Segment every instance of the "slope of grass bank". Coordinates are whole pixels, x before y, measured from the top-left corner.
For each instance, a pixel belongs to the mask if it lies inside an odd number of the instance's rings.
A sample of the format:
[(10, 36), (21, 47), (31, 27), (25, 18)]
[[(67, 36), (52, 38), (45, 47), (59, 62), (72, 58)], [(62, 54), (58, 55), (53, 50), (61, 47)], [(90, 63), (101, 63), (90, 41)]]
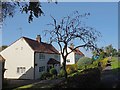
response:
[(112, 57), (111, 62), (111, 66), (112, 64), (111, 68), (114, 69), (120, 68), (120, 59), (119, 61), (118, 57)]

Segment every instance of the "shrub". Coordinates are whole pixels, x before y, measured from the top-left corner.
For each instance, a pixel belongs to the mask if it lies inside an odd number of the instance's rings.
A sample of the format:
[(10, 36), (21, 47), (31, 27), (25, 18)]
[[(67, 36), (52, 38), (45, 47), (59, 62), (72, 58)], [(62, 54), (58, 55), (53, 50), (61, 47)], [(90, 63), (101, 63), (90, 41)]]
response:
[(64, 77), (65, 76), (65, 72), (62, 68), (59, 73), (59, 77)]
[(55, 68), (51, 68), (53, 69), (50, 69), (50, 74), (58, 76), (57, 75), (57, 70)]
[(101, 62), (101, 66), (103, 70), (105, 68), (107, 64), (108, 58), (105, 58), (99, 62)]
[(70, 74), (75, 72), (79, 69), (77, 69), (77, 65), (75, 64), (71, 65), (70, 65), (66, 67), (66, 70), (68, 74)]
[(72, 69), (71, 68), (67, 68), (66, 70), (68, 75), (69, 74), (73, 73)]
[(48, 72), (44, 72), (41, 76), (41, 78), (39, 79), (45, 80), (51, 78), (53, 76)]
[(90, 58), (86, 57), (83, 57), (79, 59), (77, 63), (78, 70), (79, 69), (86, 69), (88, 65), (92, 64), (92, 60)]

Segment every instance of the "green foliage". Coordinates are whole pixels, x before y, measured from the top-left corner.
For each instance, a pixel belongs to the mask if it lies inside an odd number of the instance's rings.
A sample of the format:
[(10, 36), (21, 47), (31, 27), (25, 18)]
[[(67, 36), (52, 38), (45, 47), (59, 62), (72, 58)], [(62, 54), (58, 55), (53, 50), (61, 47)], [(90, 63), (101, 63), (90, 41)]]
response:
[(108, 46), (100, 48), (100, 49), (97, 50), (100, 52), (94, 51), (92, 52), (93, 56), (93, 57), (98, 56), (99, 56), (98, 60), (102, 60), (103, 59), (110, 56), (114, 57), (119, 55), (120, 56), (119, 50), (118, 52), (115, 48), (114, 49), (112, 45), (108, 45)]
[(68, 74), (71, 74), (77, 71), (78, 69), (76, 64), (71, 65), (67, 66), (67, 69), (66, 70)]
[(55, 68), (51, 68), (50, 70), (50, 74), (58, 76), (57, 75), (57, 70)]
[(39, 79), (45, 80), (51, 78), (53, 76), (48, 72), (44, 72), (41, 76), (41, 78)]
[[(18, 10), (22, 13), (24, 12), (29, 15), (28, 19), (29, 23), (34, 20), (33, 19), (35, 16), (37, 18), (44, 14), (44, 13), (41, 7), (41, 2), (39, 0), (35, 0), (35, 3), (34, 0), (29, 0), (29, 2), (23, 2), (25, 3), (19, 2), (3, 2), (1, 3), (0, 1), (0, 8), (2, 8), (2, 18), (0, 18), (0, 22), (2, 22), (5, 18), (9, 16), (9, 17), (13, 17), (15, 14), (17, 9)], [(54, 2), (57, 4), (57, 1)]]
[(105, 59), (100, 60), (102, 69), (104, 69), (106, 67), (108, 60), (108, 58), (103, 58)]
[(78, 69), (86, 69), (88, 65), (92, 64), (92, 60), (90, 58), (86, 57), (83, 57), (79, 59), (77, 63)]
[(112, 69), (115, 69), (120, 68), (120, 59), (119, 61), (118, 57), (112, 57), (111, 61)]
[(65, 72), (62, 68), (59, 73), (59, 77), (64, 77), (65, 76)]

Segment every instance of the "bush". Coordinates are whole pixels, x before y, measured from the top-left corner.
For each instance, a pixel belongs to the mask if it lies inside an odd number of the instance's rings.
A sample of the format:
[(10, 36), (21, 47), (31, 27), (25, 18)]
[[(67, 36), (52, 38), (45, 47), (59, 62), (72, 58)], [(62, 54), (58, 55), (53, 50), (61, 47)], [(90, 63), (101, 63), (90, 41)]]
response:
[(70, 65), (66, 67), (66, 70), (68, 74), (71, 74), (77, 71), (78, 69), (77, 70), (77, 65), (75, 64), (71, 65)]
[(101, 62), (101, 66), (103, 70), (105, 68), (107, 64), (108, 58), (105, 58), (99, 62)]
[(67, 73), (68, 74), (72, 74), (73, 72), (74, 71), (70, 68), (68, 68), (66, 69)]
[(81, 69), (86, 69), (88, 65), (92, 64), (92, 60), (90, 58), (86, 57), (83, 57), (79, 59), (77, 63), (77, 65), (78, 69), (83, 70)]
[(64, 77), (65, 76), (65, 72), (62, 68), (59, 73), (59, 77)]
[(50, 69), (50, 74), (58, 76), (57, 75), (57, 70), (55, 68), (51, 68), (53, 69)]
[(41, 76), (41, 78), (39, 79), (45, 80), (51, 78), (53, 76), (48, 72), (44, 72)]

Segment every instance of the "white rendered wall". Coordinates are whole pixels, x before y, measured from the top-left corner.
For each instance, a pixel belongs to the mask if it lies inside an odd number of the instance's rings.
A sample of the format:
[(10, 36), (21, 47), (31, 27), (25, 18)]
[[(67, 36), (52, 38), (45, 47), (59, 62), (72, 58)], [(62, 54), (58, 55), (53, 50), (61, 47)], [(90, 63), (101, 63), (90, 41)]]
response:
[[(34, 52), (22, 37), (21, 39), (20, 39), (1, 52), (0, 54), (6, 59), (5, 64), (5, 69), (7, 69), (5, 72), (4, 76), (5, 78), (20, 79), (33, 79), (34, 75), (33, 77), (34, 72), (33, 74), (34, 62)], [(26, 68), (26, 72), (24, 73), (17, 73), (17, 67), (24, 67)]]
[[(40, 60), (39, 57), (39, 55), (40, 53), (35, 53), (35, 64), (37, 64), (37, 66), (35, 66), (35, 78), (37, 79), (41, 77), (39, 76), (41, 76), (43, 72), (39, 72), (39, 67), (45, 66), (45, 72), (47, 72), (47, 62), (48, 62), (50, 58), (54, 58), (56, 60), (60, 61), (60, 57), (57, 53), (56, 55), (58, 55), (58, 58), (55, 57), (55, 54), (49, 54), (41, 53), (44, 54), (45, 55), (45, 59), (44, 60)], [(59, 73), (60, 66), (59, 68), (59, 66), (55, 66), (55, 67)]]
[[(70, 59), (70, 62), (66, 62), (66, 65), (70, 65), (75, 64), (75, 55), (73, 51), (72, 53), (70, 53), (67, 57), (67, 59)], [(60, 55), (61, 59), (60, 57), (61, 63), (62, 66), (63, 60), (62, 55)], [(67, 49), (69, 53), (71, 51), (68, 47)]]

